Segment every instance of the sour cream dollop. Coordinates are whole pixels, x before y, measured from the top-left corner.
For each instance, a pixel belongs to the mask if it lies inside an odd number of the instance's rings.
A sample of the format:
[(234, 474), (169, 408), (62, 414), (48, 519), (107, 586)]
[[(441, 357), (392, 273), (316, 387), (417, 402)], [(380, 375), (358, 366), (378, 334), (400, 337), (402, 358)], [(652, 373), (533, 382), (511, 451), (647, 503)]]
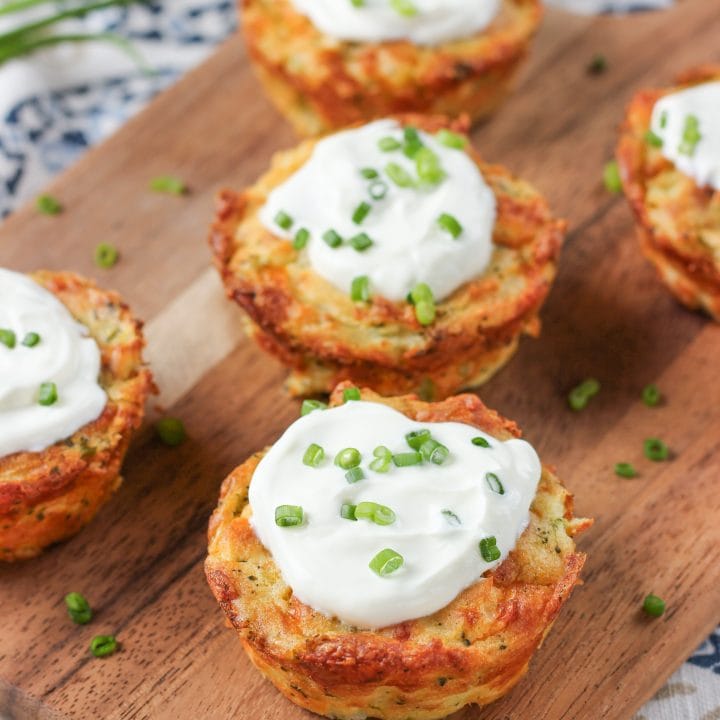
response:
[(433, 45), (468, 37), (486, 28), (496, 16), (502, 0), (412, 0), (413, 13), (404, 14), (394, 8), (389, 0), (367, 0), (358, 7), (348, 0), (292, 0), (296, 9), (311, 20), (314, 25), (325, 34), (337, 40), (367, 42), (380, 42), (394, 40), (409, 40), (419, 45)]
[[(51, 293), (24, 275), (0, 268), (0, 329), (14, 334), (14, 348), (0, 341), (0, 457), (22, 451), (40, 451), (70, 436), (82, 426), (98, 418), (106, 404), (107, 396), (98, 383), (101, 362), (99, 348), (84, 326), (77, 322), (62, 303)], [(40, 386), (45, 383), (56, 383), (58, 401), (46, 406), (38, 403)], [(39, 337), (33, 347), (22, 343), (32, 333)]]
[[(529, 511), (541, 473), (541, 463), (533, 448), (523, 440), (498, 441), (465, 423), (417, 423), (385, 405), (353, 400), (335, 409), (312, 412), (294, 423), (261, 460), (252, 478), (249, 494), (253, 529), (274, 559), (288, 585), (301, 601), (318, 611), (358, 627), (378, 628), (430, 614), (446, 606), (463, 590), (505, 559), (529, 521)], [(433, 438), (450, 449), (449, 457), (442, 466), (428, 462), (407, 467), (390, 466), (388, 473), (376, 473), (368, 467), (376, 447), (385, 446), (395, 453), (411, 451), (404, 438), (407, 432), (429, 428)], [(391, 509), (397, 517), (391, 525), (378, 525), (367, 519), (346, 520), (340, 514), (343, 503), (375, 502)], [(365, 478), (350, 485), (333, 459), (340, 450), (350, 447), (360, 450)], [(368, 568), (372, 559), (385, 548), (401, 554), (405, 563), (394, 573), (381, 577)], [(279, 505), (302, 506), (305, 523), (295, 527), (278, 527), (274, 512)], [(303, 457), (311, 442), (323, 447), (326, 457), (318, 468), (303, 465)], [(494, 537), (501, 556), (491, 563), (483, 559), (479, 547), (480, 540)], [(492, 472), (505, 492), (500, 495), (486, 478)], [(485, 438), (491, 447), (480, 447), (471, 442), (476, 436)]]
[(654, 106), (651, 123), (651, 129), (662, 141), (661, 153), (682, 172), (692, 178), (699, 187), (709, 186), (720, 191), (720, 81), (700, 84), (662, 97)]
[[(401, 187), (391, 180), (386, 171), (390, 164), (398, 165), (412, 178), (417, 178), (416, 164), (402, 150), (382, 151), (379, 142), (387, 137), (402, 143), (404, 130), (395, 120), (380, 120), (358, 128), (340, 132), (318, 142), (309, 160), (287, 180), (271, 192), (259, 215), (264, 226), (274, 234), (291, 239), (300, 227), (310, 231), (307, 253), (312, 269), (344, 293), (349, 293), (354, 278), (368, 276), (371, 293), (396, 301), (403, 300), (418, 283), (425, 282), (430, 286), (436, 299), (441, 300), (486, 269), (492, 253), (492, 236), (496, 215), (495, 197), (476, 165), (464, 150), (443, 145), (433, 136), (423, 132), (418, 133), (422, 143), (436, 155), (446, 177), (436, 184)], [(462, 233), (456, 239), (437, 223), (442, 214), (453, 216), (462, 226)], [(346, 241), (363, 231), (373, 240), (373, 245), (360, 253)], [(330, 228), (347, 240), (339, 247), (330, 247), (322, 238)], [(354, 212), (363, 201), (371, 208), (360, 225), (353, 221)], [(289, 216), (294, 224), (287, 231), (278, 226), (277, 217), (281, 212)], [(369, 192), (379, 183), (387, 189), (383, 198), (374, 200)], [(377, 179), (368, 179), (361, 174), (364, 169), (375, 170)]]

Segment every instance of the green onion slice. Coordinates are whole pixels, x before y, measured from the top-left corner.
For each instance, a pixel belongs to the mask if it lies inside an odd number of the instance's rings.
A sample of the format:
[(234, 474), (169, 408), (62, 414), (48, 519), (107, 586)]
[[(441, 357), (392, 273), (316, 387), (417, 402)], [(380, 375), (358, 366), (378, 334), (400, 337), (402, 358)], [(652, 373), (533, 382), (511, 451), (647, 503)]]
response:
[(455, 240), (463, 233), (463, 227), (455, 217), (446, 213), (444, 213), (439, 216), (437, 222), (440, 228), (450, 234)]
[(385, 172), (392, 182), (396, 184), (398, 187), (405, 188), (414, 187), (416, 183), (412, 177), (403, 167), (396, 163), (389, 163), (385, 168)]
[(414, 17), (418, 12), (417, 8), (411, 0), (390, 0), (390, 4), (393, 10), (402, 16), (407, 17)]
[(302, 525), (304, 519), (304, 515), (302, 507), (293, 505), (279, 505), (275, 511), (275, 522), (278, 527), (290, 527)]
[(356, 505), (348, 503), (343, 503), (341, 507), (340, 514), (341, 518), (353, 521), (357, 521), (357, 518), (355, 514), (356, 509)]
[(361, 467), (353, 467), (346, 472), (345, 475), (346, 480), (349, 484), (353, 484), (365, 479), (365, 474)]
[(420, 452), (415, 451), (413, 452), (409, 452), (394, 454), (392, 458), (393, 463), (398, 467), (406, 467), (421, 464), (423, 459)]
[(101, 635), (93, 637), (90, 646), (90, 651), (93, 656), (100, 658), (106, 657), (112, 655), (118, 648), (118, 642), (114, 636), (108, 635)]
[(376, 179), (379, 175), (378, 171), (372, 168), (363, 168), (360, 172), (362, 176), (366, 179)]
[(427, 147), (422, 147), (415, 153), (414, 158), (416, 165), (416, 171), (421, 182), (428, 184), (435, 185), (439, 183), (447, 176), (441, 166), (439, 156)]
[(399, 149), (402, 147), (402, 143), (398, 140), (390, 136), (381, 138), (378, 142), (378, 146), (381, 151), (386, 152), (391, 152)]
[(63, 208), (62, 204), (54, 197), (48, 194), (43, 194), (36, 198), (36, 208), (40, 213), (51, 216), (60, 214), (62, 212)]
[(662, 396), (656, 385), (650, 384), (645, 387), (642, 392), (642, 399), (644, 404), (649, 407), (654, 407), (660, 404)]
[(337, 453), (335, 457), (334, 463), (343, 469), (348, 470), (360, 465), (362, 458), (361, 453), (355, 448), (345, 448)]
[(643, 601), (643, 610), (648, 616), (656, 618), (662, 616), (666, 609), (666, 602), (659, 597), (653, 594), (648, 594)]
[(310, 238), (310, 231), (306, 228), (300, 228), (296, 233), (294, 237), (293, 244), (294, 249), (299, 250), (305, 248)]
[(612, 160), (605, 164), (603, 171), (603, 180), (605, 188), (611, 193), (618, 194), (622, 191), (622, 183), (619, 166), (616, 160)]
[(652, 461), (657, 462), (665, 461), (669, 458), (670, 452), (668, 447), (660, 438), (649, 438), (645, 440), (643, 445), (645, 457)]
[(471, 440), (473, 445), (485, 448), (490, 448), (491, 446), (489, 442), (483, 437), (477, 436)]
[(398, 553), (390, 548), (386, 548), (377, 553), (369, 563), (369, 568), (379, 576), (384, 577), (391, 574), (399, 569), (403, 565), (404, 561), (403, 557)]
[(38, 403), (43, 406), (50, 406), (56, 403), (58, 399), (58, 393), (56, 384), (53, 382), (45, 382), (40, 385), (38, 397)]
[(424, 460), (440, 465), (444, 463), (449, 458), (449, 452), (448, 448), (435, 440), (431, 438), (423, 443), (420, 448), (420, 452)]
[(316, 468), (320, 466), (325, 457), (324, 449), (316, 443), (312, 443), (308, 447), (303, 456), (303, 463), (307, 466)]
[(354, 211), (352, 216), (352, 220), (355, 224), (360, 225), (371, 211), (373, 207), (368, 203), (363, 200), (357, 207)]
[(108, 243), (101, 243), (96, 246), (94, 256), (95, 262), (97, 266), (104, 269), (108, 269), (112, 267), (117, 263), (119, 256), (118, 250), (112, 245)]
[(489, 536), (481, 540), (479, 544), (480, 553), (484, 560), (489, 563), (494, 562), (501, 557), (501, 552), (497, 546), (497, 542), (495, 536)]
[(31, 348), (36, 346), (41, 342), (41, 338), (39, 334), (35, 332), (28, 332), (24, 337), (22, 341), (22, 345), (26, 347)]
[(585, 408), (591, 398), (598, 394), (601, 388), (600, 383), (593, 377), (582, 382), (571, 391), (568, 396), (568, 404), (574, 411), (579, 411)]
[(66, 595), (64, 599), (68, 613), (73, 622), (77, 624), (88, 624), (92, 618), (92, 610), (87, 600), (82, 594), (75, 592), (71, 592)]
[(444, 508), (441, 512), (445, 517), (450, 525), (456, 526), (460, 526), (462, 524), (460, 519), (458, 515), (452, 511)]
[(356, 251), (361, 252), (366, 250), (373, 245), (373, 240), (364, 232), (354, 236), (349, 240), (350, 244)]
[(342, 245), (343, 240), (341, 236), (333, 229), (329, 229), (324, 233), (322, 237), (325, 242), (328, 246), (332, 248), (336, 248)]
[(9, 349), (15, 348), (16, 344), (16, 333), (9, 329), (0, 329), (0, 344), (5, 345)]
[(350, 297), (353, 302), (368, 302), (370, 298), (369, 277), (362, 275), (364, 276), (359, 276), (353, 279), (351, 286)]
[(485, 476), (486, 483), (487, 483), (491, 491), (497, 494), (501, 495), (505, 495), (505, 490), (503, 485), (496, 473), (488, 472)]
[(686, 116), (681, 142), (677, 152), (689, 156), (694, 155), (696, 147), (702, 138), (702, 135), (699, 130), (699, 119), (694, 115)]
[(343, 402), (353, 401), (357, 401), (361, 400), (361, 395), (360, 390), (356, 387), (352, 387), (343, 389)]
[(368, 191), (370, 195), (373, 200), (382, 200), (386, 196), (388, 189), (388, 185), (382, 180), (376, 180), (369, 185)]
[(614, 468), (615, 474), (620, 477), (627, 478), (633, 478), (639, 475), (637, 471), (631, 463), (621, 462), (616, 464)]
[(319, 410), (324, 410), (328, 408), (327, 404), (321, 401), (311, 399), (307, 399), (303, 401), (301, 407), (301, 417), (306, 415), (314, 411)]
[(443, 127), (436, 135), (437, 140), (444, 146), (456, 149), (464, 149), (467, 144), (467, 137), (449, 130)]
[(186, 184), (180, 179), (176, 177), (168, 175), (164, 175), (155, 178), (150, 181), (150, 189), (156, 192), (179, 196), (184, 194), (187, 190)]
[(427, 429), (422, 429), (420, 430), (412, 431), (405, 435), (406, 443), (414, 450), (419, 450), (423, 443), (431, 438), (431, 432)]
[(663, 139), (651, 130), (647, 130), (644, 136), (645, 142), (652, 147), (660, 148), (664, 145)]
[(396, 520), (396, 516), (393, 510), (386, 506), (373, 502), (361, 502), (356, 506), (355, 515), (358, 519), (367, 519), (378, 525), (385, 526), (393, 524)]

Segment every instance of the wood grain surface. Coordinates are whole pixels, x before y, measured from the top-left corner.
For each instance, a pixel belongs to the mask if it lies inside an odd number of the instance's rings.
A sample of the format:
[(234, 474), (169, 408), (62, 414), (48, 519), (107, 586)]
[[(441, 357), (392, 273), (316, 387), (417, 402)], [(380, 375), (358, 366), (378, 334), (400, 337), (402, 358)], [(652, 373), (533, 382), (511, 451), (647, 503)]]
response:
[[(85, 532), (30, 563), (0, 568), (0, 716), (11, 718), (209, 719), (296, 720), (310, 717), (286, 701), (251, 667), (210, 594), (202, 572), (207, 521), (224, 475), (252, 452), (273, 441), (299, 411), (283, 392), (283, 370), (241, 336), (238, 310), (224, 300), (204, 243), (215, 192), (224, 185), (241, 187), (262, 172), (272, 152), (294, 142), (290, 131), (262, 96), (237, 37), (101, 147), (91, 151), (50, 189), (68, 209), (59, 218), (42, 217), (28, 206), (0, 226), (0, 265), (18, 270), (71, 268), (120, 291), (147, 322), (148, 355), (163, 392), (157, 403), (185, 421), (191, 439), (176, 450), (159, 445), (148, 422), (129, 451), (123, 487)], [(484, 400), (521, 424), (525, 433), (576, 494), (578, 512), (596, 517), (596, 526), (579, 544), (590, 555), (583, 579), (524, 680), (507, 698), (488, 708), (462, 711), (457, 720), (628, 720), (720, 620), (720, 485), (720, 395), (717, 382), (720, 327), (676, 305), (639, 255), (630, 213), (623, 198), (606, 194), (601, 182), (602, 165), (613, 153), (616, 126), (632, 93), (640, 87), (664, 84), (687, 65), (720, 60), (720, 1), (684, 0), (671, 11), (624, 18), (582, 18), (549, 12), (517, 91), (493, 120), (476, 131), (477, 144), (488, 160), (500, 162), (536, 184), (571, 225), (558, 281), (545, 310), (542, 339), (524, 341), (516, 358), (480, 392)], [(564, 404), (568, 389), (588, 375), (600, 378), (604, 390), (584, 413), (574, 414)], [(62, 599), (66, 591), (83, 591), (97, 612), (91, 626), (74, 626), (67, 617)], [(186, 178), (193, 191), (183, 199), (148, 192), (148, 179), (168, 172)], [(89, 638), (107, 631), (118, 635), (123, 651), (103, 661), (89, 657)], [(93, 267), (92, 250), (102, 240), (120, 247), (122, 261), (109, 272)], [(670, 462), (653, 464), (642, 457), (642, 440), (661, 436), (674, 451)], [(643, 597), (652, 590), (666, 599), (669, 610), (661, 620), (649, 621), (638, 611)], [(667, 398), (660, 408), (648, 409), (638, 399), (643, 385), (656, 381)], [(611, 468), (618, 460), (636, 463), (641, 476), (631, 481), (615, 477)], [(604, 75), (588, 77), (585, 67), (596, 52), (606, 56), (610, 67)]]

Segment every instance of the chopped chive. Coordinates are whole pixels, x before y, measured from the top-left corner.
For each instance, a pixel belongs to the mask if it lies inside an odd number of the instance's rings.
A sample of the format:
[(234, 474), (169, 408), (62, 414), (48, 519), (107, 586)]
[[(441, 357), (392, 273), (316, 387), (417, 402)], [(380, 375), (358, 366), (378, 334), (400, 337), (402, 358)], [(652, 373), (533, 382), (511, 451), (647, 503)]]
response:
[(71, 592), (66, 595), (64, 599), (68, 613), (73, 622), (77, 624), (88, 624), (92, 618), (92, 611), (88, 602), (82, 594), (75, 592)]
[(661, 129), (665, 129), (667, 125), (668, 116), (667, 111), (662, 111), (659, 123)]
[(361, 453), (355, 448), (346, 448), (338, 452), (334, 460), (334, 464), (346, 470), (351, 469), (360, 465), (362, 458)]
[(619, 194), (622, 190), (622, 182), (618, 163), (614, 160), (607, 162), (604, 167), (603, 174), (603, 179), (604, 185), (607, 191), (614, 194)]
[(372, 207), (368, 202), (362, 201), (357, 207), (354, 211), (352, 216), (352, 220), (355, 224), (360, 225), (371, 211)]
[(38, 403), (43, 406), (50, 406), (56, 403), (58, 399), (57, 385), (53, 382), (45, 382), (40, 385), (38, 397)]
[(392, 453), (387, 447), (383, 446), (377, 446), (373, 451), (373, 455), (377, 458), (388, 459), (388, 460), (392, 458)]
[(488, 472), (485, 476), (486, 483), (487, 483), (491, 491), (497, 494), (501, 495), (505, 495), (505, 490), (503, 485), (496, 473)]
[(656, 618), (662, 616), (666, 609), (666, 603), (659, 597), (653, 594), (648, 594), (643, 601), (643, 610), (648, 616)]
[(433, 439), (429, 439), (424, 442), (420, 448), (420, 452), (424, 460), (431, 462), (434, 464), (439, 465), (443, 464), (449, 457), (449, 451), (447, 447), (438, 442)]
[(302, 525), (304, 520), (304, 513), (302, 507), (293, 505), (279, 505), (275, 511), (275, 522), (278, 527), (290, 527)]
[(393, 510), (386, 506), (373, 502), (361, 502), (356, 506), (355, 515), (357, 519), (367, 519), (378, 525), (385, 526), (393, 524), (396, 520), (396, 516)]
[(184, 442), (186, 438), (186, 431), (183, 422), (179, 418), (167, 417), (158, 421), (155, 426), (157, 434), (161, 441), (166, 445), (173, 447), (178, 446)]
[(370, 469), (379, 473), (387, 473), (390, 469), (392, 461), (392, 453), (386, 446), (379, 446), (374, 449), (373, 454), (375, 459), (369, 465)]
[(580, 411), (586, 407), (590, 399), (599, 393), (601, 387), (599, 382), (593, 378), (589, 378), (571, 390), (568, 396), (568, 403), (571, 408), (576, 411)]
[(656, 385), (650, 384), (645, 387), (642, 392), (642, 399), (644, 404), (649, 407), (654, 407), (660, 404), (662, 396)]
[(362, 176), (366, 179), (376, 179), (378, 176), (378, 171), (372, 168), (363, 168), (360, 172)]
[(649, 438), (644, 441), (643, 447), (645, 457), (650, 460), (656, 462), (661, 462), (666, 460), (669, 458), (670, 452), (668, 446), (663, 441), (658, 438)]
[(304, 454), (302, 461), (304, 465), (315, 468), (319, 467), (324, 459), (325, 455), (324, 449), (316, 443), (312, 443), (308, 447)]
[(363, 232), (355, 236), (350, 239), (350, 244), (356, 251), (361, 252), (366, 250), (373, 245), (373, 241), (367, 234)]
[(442, 515), (446, 517), (449, 524), (454, 526), (458, 526), (462, 524), (460, 519), (457, 514), (448, 509), (444, 509), (441, 511)]
[(299, 250), (305, 248), (310, 238), (310, 231), (306, 228), (300, 228), (296, 233), (294, 237), (293, 244), (294, 249)]
[(112, 655), (118, 649), (118, 643), (115, 637), (110, 635), (100, 635), (95, 637), (91, 640), (90, 649), (91, 654), (98, 658), (102, 658)]
[(378, 146), (381, 151), (386, 152), (391, 152), (397, 150), (402, 147), (402, 143), (398, 140), (390, 136), (381, 138), (378, 142)]
[(414, 17), (418, 11), (412, 0), (390, 0), (390, 4), (393, 10), (404, 17)]
[(351, 288), (350, 297), (353, 302), (368, 302), (370, 298), (369, 279), (367, 276), (359, 276), (354, 278), (351, 284)]
[(678, 149), (679, 153), (689, 156), (694, 155), (696, 147), (702, 138), (702, 135), (699, 131), (699, 120), (697, 116), (693, 115), (686, 115), (681, 142)]
[(112, 245), (108, 243), (100, 243), (95, 247), (94, 257), (96, 265), (104, 269), (108, 269), (114, 266), (117, 262), (119, 255), (118, 250)]
[(187, 188), (183, 180), (173, 176), (166, 175), (154, 178), (150, 182), (150, 189), (156, 192), (164, 193), (178, 196), (182, 195), (186, 192)]
[(486, 562), (490, 563), (498, 560), (501, 556), (501, 552), (497, 546), (497, 542), (495, 536), (490, 536), (482, 539), (479, 543), (479, 547), (481, 555)]
[(434, 185), (440, 183), (446, 176), (446, 172), (442, 169), (439, 157), (433, 151), (426, 147), (422, 147), (416, 153), (414, 157), (416, 165), (416, 171), (421, 182)]
[(5, 345), (9, 349), (15, 348), (16, 344), (16, 336), (15, 332), (9, 329), (0, 329), (0, 344)]
[(472, 439), (472, 443), (473, 445), (485, 448), (489, 448), (491, 447), (490, 443), (483, 437), (479, 436)]
[(348, 520), (357, 521), (357, 517), (355, 515), (356, 507), (357, 506), (349, 503), (343, 503), (341, 507), (340, 514), (341, 518)]
[(403, 132), (404, 136), (403, 152), (409, 159), (414, 159), (418, 153), (424, 146), (420, 138), (417, 130), (413, 127), (408, 126), (404, 128)]
[(301, 417), (306, 415), (314, 411), (319, 410), (324, 410), (328, 408), (327, 404), (321, 401), (317, 400), (310, 399), (306, 399), (302, 401), (301, 410)]
[(26, 347), (31, 348), (36, 346), (41, 342), (41, 338), (39, 334), (35, 332), (28, 332), (24, 337), (22, 341), (22, 345)]
[(376, 180), (369, 185), (368, 191), (370, 195), (373, 200), (381, 200), (387, 195), (388, 188), (387, 184), (382, 180)]
[(386, 548), (376, 554), (370, 562), (368, 567), (380, 577), (384, 577), (398, 570), (403, 565), (404, 561), (403, 557), (398, 553), (390, 548)]
[(416, 465), (422, 463), (422, 455), (417, 451), (409, 452), (394, 454), (392, 458), (393, 463), (398, 467), (404, 467)]
[(444, 146), (456, 149), (464, 149), (467, 144), (467, 139), (462, 135), (449, 130), (443, 127), (436, 135), (437, 140)]
[(365, 0), (350, 0), (351, 4), (355, 7), (363, 7), (365, 4)]
[(463, 227), (455, 217), (446, 213), (444, 213), (439, 216), (437, 223), (441, 229), (447, 232), (456, 240), (463, 232)]
[(663, 139), (651, 130), (650, 129), (645, 132), (644, 138), (645, 142), (649, 145), (656, 148), (660, 148), (664, 145)]
[(345, 474), (345, 480), (350, 484), (354, 484), (366, 478), (365, 474), (361, 467), (353, 467), (348, 470)]
[(598, 75), (603, 73), (607, 70), (608, 64), (605, 56), (599, 54), (595, 54), (587, 66), (587, 70), (588, 74), (594, 75)]
[(385, 168), (385, 172), (392, 182), (396, 184), (399, 187), (406, 188), (415, 186), (415, 181), (412, 177), (403, 167), (396, 163), (389, 163)]
[(632, 464), (623, 462), (621, 462), (616, 464), (614, 470), (616, 475), (620, 477), (627, 478), (635, 478), (638, 474), (636, 470)]
[(434, 302), (421, 301), (415, 304), (415, 313), (417, 321), (422, 325), (425, 326), (431, 325), (434, 321), (436, 317), (436, 308)]
[(420, 430), (412, 431), (406, 434), (405, 437), (407, 444), (414, 450), (419, 450), (423, 443), (431, 438), (431, 432), (427, 429), (422, 429)]
[(352, 387), (343, 389), (343, 402), (353, 401), (357, 401), (361, 400), (361, 395), (360, 390), (356, 387)]
[(342, 244), (343, 240), (341, 236), (334, 230), (330, 229), (323, 234), (323, 239), (329, 247), (333, 248), (337, 248)]
[(36, 207), (39, 212), (43, 214), (52, 216), (60, 214), (62, 212), (63, 208), (62, 204), (54, 197), (48, 194), (44, 194), (37, 197), (36, 202)]
[(411, 291), (408, 296), (408, 301), (413, 304), (423, 301), (433, 301), (433, 294), (431, 288), (425, 283), (418, 283)]

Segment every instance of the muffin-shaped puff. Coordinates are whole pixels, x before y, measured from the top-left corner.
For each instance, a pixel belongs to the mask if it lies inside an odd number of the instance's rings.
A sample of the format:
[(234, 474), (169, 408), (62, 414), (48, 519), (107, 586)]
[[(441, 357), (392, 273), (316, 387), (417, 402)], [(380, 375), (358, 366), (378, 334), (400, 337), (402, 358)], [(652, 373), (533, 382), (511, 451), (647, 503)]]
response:
[(625, 193), (636, 216), (642, 250), (655, 267), (663, 281), (682, 303), (693, 309), (703, 309), (720, 322), (720, 192), (710, 187), (701, 187), (662, 155), (661, 150), (646, 141), (654, 105), (663, 96), (704, 82), (720, 80), (720, 65), (711, 65), (694, 69), (683, 74), (675, 87), (659, 90), (645, 90), (637, 93), (629, 105), (621, 131), (617, 152)]
[(100, 289), (91, 281), (73, 274), (41, 271), (31, 274), (31, 278), (58, 298), (76, 320), (86, 327), (100, 349), (102, 366), (99, 382), (108, 397), (104, 410), (96, 420), (82, 427), (70, 437), (39, 452), (19, 452), (0, 458), (0, 560), (9, 561), (26, 559), (37, 555), (48, 545), (71, 536), (88, 523), (121, 483), (120, 468), (133, 432), (142, 422), (145, 400), (154, 387), (151, 372), (144, 366), (141, 354), (144, 343), (140, 324), (117, 294)]
[[(254, 186), (240, 193), (227, 190), (220, 194), (209, 243), (228, 295), (248, 313), (248, 330), (261, 347), (278, 357), (291, 371), (287, 389), (298, 396), (329, 392), (344, 379), (376, 390), (385, 395), (418, 391), (425, 399), (438, 399), (484, 382), (513, 355), (522, 334), (538, 335), (540, 327), (538, 313), (553, 282), (566, 226), (564, 221), (553, 218), (543, 197), (529, 184), (512, 176), (505, 168), (484, 163), (472, 148), (466, 149), (495, 195), (497, 207), (492, 256), (484, 274), (463, 285), (438, 304), (436, 321), (430, 326), (421, 326), (411, 304), (374, 296), (368, 304), (359, 304), (312, 270), (305, 254), (294, 249), (291, 243), (267, 230), (257, 217), (270, 192), (300, 168), (309, 158), (317, 141), (305, 140), (296, 149), (276, 154), (270, 169)], [(467, 122), (411, 115), (398, 118), (401, 122), (432, 133), (446, 127), (461, 133), (467, 130)]]
[[(591, 520), (573, 518), (573, 498), (550, 469), (544, 468), (530, 512), (530, 523), (503, 564), (460, 593), (449, 605), (431, 615), (373, 631), (355, 628), (318, 612), (300, 602), (286, 584), (271, 555), (260, 542), (249, 522), (252, 512), (248, 502), (248, 485), (264, 453), (257, 453), (232, 472), (224, 482), (218, 506), (210, 522), (206, 575), (213, 593), (237, 632), (252, 662), (289, 700), (320, 715), (351, 720), (370, 716), (391, 720), (442, 718), (470, 703), (487, 704), (507, 693), (524, 675), (529, 663), (576, 584), (586, 556), (576, 551), (573, 536), (590, 526)], [(469, 424), (503, 440), (521, 435), (516, 425), (489, 409), (474, 395), (459, 395), (437, 403), (426, 403), (413, 396), (386, 398), (364, 388), (361, 399), (387, 405), (422, 423), (454, 421)], [(334, 390), (330, 405), (342, 405), (345, 383)]]
[(538, 0), (502, 0), (500, 11), (490, 26), (473, 36), (435, 46), (419, 46), (407, 41), (372, 43), (345, 42), (329, 38), (319, 30), (287, 0), (241, 0), (242, 26), (249, 53), (260, 79), (273, 102), (301, 135), (315, 135), (370, 119), (406, 112), (441, 113), (454, 117), (467, 112), (475, 121), (491, 114), (507, 95), (541, 19), (541, 8)]

